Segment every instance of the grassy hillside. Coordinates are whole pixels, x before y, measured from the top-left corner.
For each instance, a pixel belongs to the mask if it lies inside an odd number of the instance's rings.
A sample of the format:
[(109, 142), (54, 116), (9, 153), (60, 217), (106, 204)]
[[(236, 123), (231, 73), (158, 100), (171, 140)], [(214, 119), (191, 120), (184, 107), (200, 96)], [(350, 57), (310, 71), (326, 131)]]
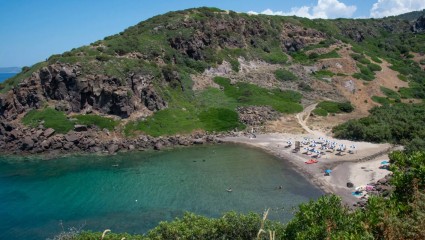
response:
[[(193, 82), (191, 75), (201, 73), (207, 68), (217, 66), (225, 61), (229, 62), (233, 71), (237, 73), (240, 69), (239, 57), (249, 60), (260, 60), (281, 66), (274, 73), (277, 80), (284, 82), (295, 82), (300, 79), (285, 67), (295, 62), (304, 65), (311, 65), (323, 59), (341, 57), (335, 49), (326, 53), (307, 53), (311, 50), (328, 47), (337, 42), (342, 42), (352, 46), (352, 50), (357, 53), (350, 56), (356, 60), (359, 73), (355, 73), (353, 77), (371, 82), (375, 77), (375, 72), (382, 70), (378, 64), (384, 60), (392, 64), (391, 68), (399, 72), (400, 78), (409, 82), (409, 88), (401, 88), (398, 93), (389, 93), (394, 99), (407, 98), (425, 98), (425, 71), (421, 70), (420, 64), (412, 60), (411, 52), (423, 52), (425, 48), (425, 34), (412, 34), (408, 21), (398, 18), (372, 19), (361, 19), (311, 20), (305, 18), (241, 14), (213, 8), (199, 8), (173, 12), (151, 18), (127, 29), (120, 33), (95, 42), (89, 45), (74, 49), (61, 54), (51, 56), (47, 61), (38, 63), (31, 67), (27, 67), (19, 74), (0, 85), (1, 92), (5, 92), (15, 87), (24, 79), (45, 66), (57, 63), (78, 64), (81, 68), (79, 79), (87, 76), (102, 75), (117, 79), (126, 84), (134, 73), (153, 77), (155, 89), (168, 104), (168, 109), (157, 111), (153, 116), (127, 124), (123, 129), (127, 135), (142, 132), (156, 136), (190, 132), (199, 129), (210, 131), (221, 131), (244, 127), (233, 117), (223, 118), (224, 113), (234, 116), (237, 106), (269, 106), (282, 113), (294, 113), (303, 110), (299, 103), (302, 97), (299, 93), (277, 89), (267, 89), (241, 82), (234, 85), (223, 79), (215, 79), (216, 83), (221, 86), (222, 92), (216, 89), (192, 90)], [(317, 72), (315, 78), (320, 79), (333, 76), (332, 72), (323, 70)], [(296, 85), (299, 91), (314, 91), (309, 85), (302, 82)], [(375, 101), (384, 102), (379, 97), (375, 97)], [(324, 115), (323, 107), (319, 112)], [(181, 125), (172, 124), (180, 121)]]

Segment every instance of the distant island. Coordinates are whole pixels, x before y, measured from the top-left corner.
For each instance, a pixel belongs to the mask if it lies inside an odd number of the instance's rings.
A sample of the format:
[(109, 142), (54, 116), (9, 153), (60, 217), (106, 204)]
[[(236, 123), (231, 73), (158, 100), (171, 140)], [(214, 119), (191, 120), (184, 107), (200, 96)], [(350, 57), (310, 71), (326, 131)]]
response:
[(17, 73), (21, 72), (21, 68), (19, 67), (0, 67), (0, 73)]

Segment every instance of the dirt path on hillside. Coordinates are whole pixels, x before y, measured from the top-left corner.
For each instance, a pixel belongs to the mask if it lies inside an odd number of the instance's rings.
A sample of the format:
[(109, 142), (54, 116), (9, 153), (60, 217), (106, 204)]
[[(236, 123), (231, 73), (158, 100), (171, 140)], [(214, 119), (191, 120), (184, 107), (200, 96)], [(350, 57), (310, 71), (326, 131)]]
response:
[(312, 111), (316, 108), (317, 104), (318, 103), (316, 103), (306, 107), (304, 110), (296, 115), (296, 118), (298, 122), (305, 131), (309, 133), (318, 135), (322, 135), (322, 133), (314, 131), (307, 126), (307, 122), (310, 116)]

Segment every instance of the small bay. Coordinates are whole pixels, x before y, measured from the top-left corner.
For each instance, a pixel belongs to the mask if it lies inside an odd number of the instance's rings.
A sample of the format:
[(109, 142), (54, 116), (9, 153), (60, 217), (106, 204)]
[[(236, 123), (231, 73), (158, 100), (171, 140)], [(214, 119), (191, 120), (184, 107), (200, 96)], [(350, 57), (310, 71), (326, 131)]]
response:
[[(108, 156), (87, 155), (83, 156), (68, 156), (50, 160), (35, 158), (0, 157), (0, 239), (45, 239), (71, 227), (81, 227), (85, 230), (101, 231), (108, 229), (117, 232), (143, 233), (156, 226), (159, 222), (180, 217), (187, 211), (210, 217), (218, 217), (230, 210), (244, 213), (253, 212), (261, 213), (267, 208), (271, 208), (270, 218), (284, 222), (291, 220), (293, 209), (300, 203), (318, 198), (323, 192), (294, 171), (288, 163), (261, 150), (234, 144), (224, 144), (181, 148), (157, 152), (134, 152)], [(231, 186), (232, 192), (225, 191)]]

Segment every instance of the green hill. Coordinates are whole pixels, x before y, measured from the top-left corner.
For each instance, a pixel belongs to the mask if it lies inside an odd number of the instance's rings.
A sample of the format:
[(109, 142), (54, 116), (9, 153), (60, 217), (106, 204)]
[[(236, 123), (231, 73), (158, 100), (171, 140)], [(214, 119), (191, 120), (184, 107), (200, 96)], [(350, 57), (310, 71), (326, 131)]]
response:
[[(352, 211), (343, 206), (339, 198), (331, 195), (300, 206), (291, 222), (286, 225), (262, 220), (260, 216), (229, 213), (218, 219), (209, 219), (191, 214), (170, 223), (162, 223), (145, 236), (113, 235), (104, 239), (193, 239), (195, 235), (202, 239), (269, 239), (269, 235), (257, 236), (259, 229), (275, 231), (278, 239), (424, 239), (424, 155), (423, 151), (425, 132), (422, 126), (424, 105), (411, 103), (425, 99), (425, 82), (424, 59), (418, 61), (425, 48), (425, 35), (421, 30), (413, 31), (411, 20), (415, 20), (417, 13), (380, 19), (340, 19), (330, 20), (244, 14), (212, 8), (197, 8), (173, 12), (151, 18), (127, 29), (120, 33), (49, 58), (30, 67), (24, 67), (22, 72), (0, 85), (0, 146), (3, 151), (39, 153), (51, 150), (113, 152), (129, 143), (152, 142), (158, 150), (165, 138), (152, 138), (202, 132), (214, 133), (245, 129), (247, 125), (258, 127), (271, 119), (270, 114), (288, 115), (300, 112), (306, 104), (321, 101), (314, 113), (322, 117), (338, 114), (346, 114), (354, 109), (342, 91), (338, 91), (332, 77), (357, 78), (365, 87), (374, 81), (385, 60), (398, 75), (399, 79), (408, 82), (408, 86), (392, 90), (383, 85), (379, 88), (384, 96), (370, 96), (384, 106), (372, 109), (370, 117), (350, 121), (333, 129), (338, 136), (351, 139), (408, 144), (408, 153), (396, 152), (390, 155), (394, 193), (386, 197), (372, 197), (366, 208)], [(352, 61), (353, 73), (331, 71), (333, 65), (325, 63), (334, 59)], [(102, 233), (82, 233), (72, 239), (99, 239)], [(353, 88), (349, 93), (355, 95), (357, 89)], [(84, 135), (88, 127), (91, 133)], [(82, 131), (79, 135), (71, 130)]]

